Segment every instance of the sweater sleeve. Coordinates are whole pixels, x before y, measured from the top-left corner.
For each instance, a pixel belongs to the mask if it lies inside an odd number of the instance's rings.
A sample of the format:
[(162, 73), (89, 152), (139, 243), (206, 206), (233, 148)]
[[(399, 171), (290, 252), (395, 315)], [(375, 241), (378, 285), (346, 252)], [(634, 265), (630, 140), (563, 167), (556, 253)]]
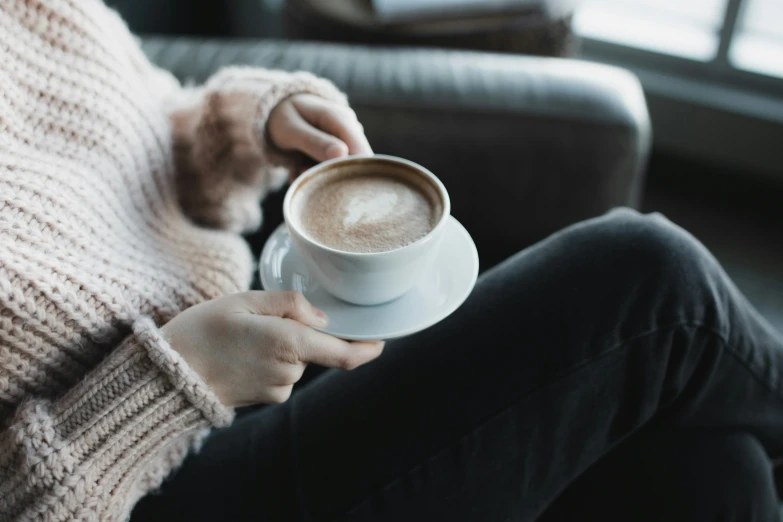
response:
[[(53, 510), (63, 511), (63, 519), (88, 519), (112, 520), (124, 518), (137, 500), (151, 488), (158, 486), (168, 470), (182, 459), (189, 448), (213, 426), (224, 426), (232, 421), (233, 411), (221, 404), (212, 391), (169, 345), (149, 318), (136, 320), (131, 334), (75, 386), (58, 397), (30, 396), (20, 405), (0, 434), (0, 517), (4, 520), (31, 520), (52, 515)], [(3, 366), (0, 381), (8, 381), (7, 366)], [(86, 499), (101, 499), (94, 505), (81, 504)], [(97, 513), (108, 507), (112, 513)]]
[(177, 183), (181, 204), (190, 217), (200, 223), (239, 232), (255, 230), (261, 223), (259, 200), (270, 190), (279, 188), (286, 180), (290, 171), (297, 168), (297, 155), (285, 153), (274, 147), (266, 134), (266, 123), (273, 108), (286, 97), (299, 93), (311, 93), (347, 106), (346, 97), (328, 81), (305, 72), (292, 73), (245, 67), (229, 67), (218, 72), (202, 88), (177, 90), (169, 100), (178, 178)]
[(348, 106), (347, 97), (329, 81), (306, 72), (287, 72), (253, 67), (233, 66), (221, 69), (202, 86), (182, 86), (171, 73), (152, 64), (141, 50), (138, 39), (132, 37), (120, 17), (113, 13), (106, 21), (113, 25), (118, 44), (123, 45), (130, 64), (137, 72), (146, 94), (159, 100), (172, 125), (178, 196), (183, 209), (196, 223), (237, 232), (248, 232), (257, 229), (261, 223), (260, 201), (269, 191), (280, 188), (288, 178), (289, 172), (303, 167), (302, 154), (280, 151), (267, 139), (266, 124), (270, 113), (279, 102), (293, 94), (308, 93)]

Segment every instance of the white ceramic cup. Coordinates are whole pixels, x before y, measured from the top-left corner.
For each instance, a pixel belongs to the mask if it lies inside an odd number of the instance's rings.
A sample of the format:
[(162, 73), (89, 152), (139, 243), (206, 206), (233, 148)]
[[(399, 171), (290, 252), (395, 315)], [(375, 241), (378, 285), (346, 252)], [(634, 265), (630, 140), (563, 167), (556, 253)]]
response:
[[(411, 289), (432, 264), (450, 214), (450, 202), (448, 194), (442, 182), (427, 169), (411, 161), (388, 155), (357, 155), (326, 161), (309, 169), (293, 182), (286, 194), (283, 206), (284, 217), (294, 247), (304, 262), (311, 276), (326, 290), (333, 295), (348, 302), (360, 305), (376, 305), (396, 299)], [(295, 199), (300, 188), (311, 179), (337, 168), (366, 168), (368, 173), (379, 172), (392, 174), (401, 171), (418, 176), (424, 181), (429, 183), (441, 200), (442, 214), (431, 231), (427, 235), (415, 242), (400, 248), (384, 252), (360, 253), (337, 250), (321, 244), (308, 235), (300, 223), (299, 216), (293, 215)]]

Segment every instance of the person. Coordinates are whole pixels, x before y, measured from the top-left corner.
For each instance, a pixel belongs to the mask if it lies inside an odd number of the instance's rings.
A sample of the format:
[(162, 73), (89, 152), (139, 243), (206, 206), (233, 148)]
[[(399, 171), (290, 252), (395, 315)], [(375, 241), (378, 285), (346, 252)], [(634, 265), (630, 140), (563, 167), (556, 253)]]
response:
[[(635, 520), (777, 520), (771, 462), (783, 454), (783, 340), (744, 299), (709, 252), (691, 236), (662, 217), (622, 209), (570, 227), (519, 254), (482, 276), (469, 300), (451, 317), (419, 334), (389, 343), (348, 343), (314, 330), (329, 320), (299, 294), (250, 291), (251, 253), (239, 234), (259, 227), (259, 199), (284, 182), (298, 152), (319, 160), (372, 150), (347, 100), (331, 83), (308, 74), (233, 67), (220, 71), (201, 87), (186, 88), (148, 62), (118, 16), (97, 0), (0, 0), (0, 245), (0, 520), (469, 520), (602, 519), (607, 513)], [(293, 391), (308, 363), (332, 368)]]

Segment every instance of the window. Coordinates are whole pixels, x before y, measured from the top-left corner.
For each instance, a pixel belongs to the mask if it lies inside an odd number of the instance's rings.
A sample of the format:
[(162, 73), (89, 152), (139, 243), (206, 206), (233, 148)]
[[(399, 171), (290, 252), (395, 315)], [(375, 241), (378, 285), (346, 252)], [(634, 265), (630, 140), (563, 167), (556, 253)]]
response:
[(729, 53), (729, 58), (732, 64), (739, 68), (760, 73), (783, 78), (783, 0), (750, 0), (738, 24), (738, 31), (734, 38)]
[(587, 37), (701, 61), (709, 61), (716, 56), (719, 46), (719, 34), (722, 23), (726, 0), (587, 0), (577, 13), (574, 22), (576, 32)]
[(717, 70), (725, 71), (727, 65), (732, 69), (783, 78), (783, 0), (583, 0), (574, 20), (575, 32), (588, 39), (653, 53), (712, 65)]
[(713, 164), (718, 164), (783, 182), (780, 145), (783, 141), (783, 0), (579, 0), (573, 22), (575, 32), (583, 38), (581, 49), (583, 58), (624, 67), (636, 73), (642, 84), (648, 101), (656, 148)]

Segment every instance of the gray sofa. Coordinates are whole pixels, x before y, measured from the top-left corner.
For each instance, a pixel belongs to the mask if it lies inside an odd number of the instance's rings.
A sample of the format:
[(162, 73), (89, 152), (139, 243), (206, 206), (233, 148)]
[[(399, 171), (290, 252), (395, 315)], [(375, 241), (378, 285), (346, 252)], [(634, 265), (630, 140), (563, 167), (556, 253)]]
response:
[[(613, 206), (638, 206), (652, 137), (645, 101), (638, 81), (630, 73), (613, 67), (573, 60), (437, 50), (347, 47), (339, 45), (282, 41), (203, 40), (182, 38), (147, 38), (142, 45), (152, 60), (184, 79), (202, 82), (219, 67), (233, 63), (291, 70), (307, 70), (331, 79), (346, 92), (363, 123), (374, 151), (402, 156), (425, 165), (443, 180), (452, 195), (453, 215), (463, 223), (477, 241), (483, 269), (568, 224), (602, 213)], [(281, 218), (272, 203), (266, 213), (269, 226)]]

